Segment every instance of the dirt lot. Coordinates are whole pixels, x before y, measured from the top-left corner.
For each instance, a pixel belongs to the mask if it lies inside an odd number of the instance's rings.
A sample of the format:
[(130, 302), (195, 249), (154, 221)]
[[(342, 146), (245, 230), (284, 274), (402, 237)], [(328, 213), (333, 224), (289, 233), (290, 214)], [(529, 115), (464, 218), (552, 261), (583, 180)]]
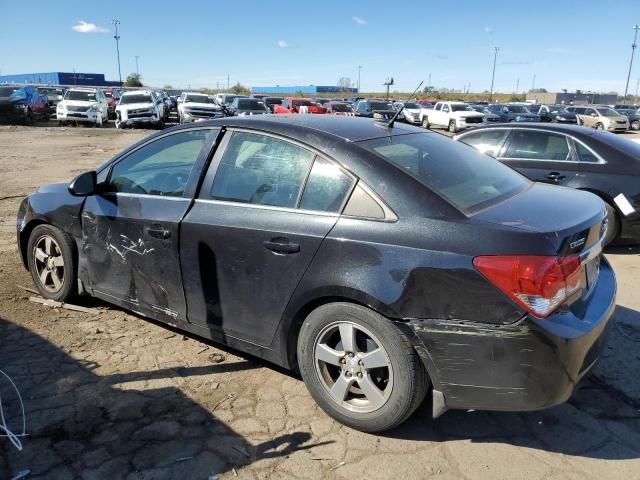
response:
[[(621, 248), (607, 254), (618, 273), (620, 306), (605, 357), (571, 402), (547, 411), (521, 414), (474, 412), (450, 412), (433, 422), (424, 407), (403, 426), (383, 437), (363, 434), (338, 425), (316, 407), (298, 378), (262, 362), (183, 335), (171, 329), (99, 303), (87, 301), (83, 304), (103, 309), (97, 315), (53, 309), (28, 302), (29, 294), (17, 286), (31, 286), (30, 276), (19, 264), (15, 242), (15, 215), (20, 198), (41, 183), (63, 180), (97, 165), (149, 132), (106, 129), (0, 127), (0, 368), (13, 377), (24, 397), (27, 414), (27, 433), (21, 453), (0, 436), (0, 479), (8, 478), (28, 468), (33, 479), (156, 479), (259, 478), (264, 479), (313, 478), (562, 479), (640, 479), (640, 295), (640, 250)], [(0, 392), (11, 426), (20, 431), (16, 399), (5, 380), (0, 379)]]

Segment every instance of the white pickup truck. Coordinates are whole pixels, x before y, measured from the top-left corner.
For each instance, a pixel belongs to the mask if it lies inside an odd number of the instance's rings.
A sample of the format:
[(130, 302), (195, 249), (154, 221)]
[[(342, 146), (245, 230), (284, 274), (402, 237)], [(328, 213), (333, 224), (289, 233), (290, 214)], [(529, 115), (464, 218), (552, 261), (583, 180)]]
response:
[(482, 124), (483, 120), (483, 114), (474, 110), (469, 104), (462, 102), (437, 102), (432, 109), (421, 109), (421, 123), (424, 128), (436, 127), (437, 128), (446, 128), (453, 133), (471, 126)]

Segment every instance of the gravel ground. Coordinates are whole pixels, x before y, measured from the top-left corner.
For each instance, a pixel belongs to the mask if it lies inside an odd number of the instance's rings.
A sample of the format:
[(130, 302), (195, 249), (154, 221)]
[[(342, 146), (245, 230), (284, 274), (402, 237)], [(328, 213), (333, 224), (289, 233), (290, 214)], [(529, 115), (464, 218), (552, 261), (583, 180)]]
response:
[[(397, 430), (381, 436), (359, 433), (334, 422), (315, 406), (299, 378), (259, 360), (184, 335), (163, 325), (148, 321), (97, 301), (85, 300), (83, 305), (99, 308), (99, 313), (91, 314), (53, 309), (29, 302), (29, 294), (17, 286), (31, 286), (30, 276), (19, 263), (15, 241), (15, 216), (20, 198), (42, 183), (63, 180), (100, 164), (116, 152), (151, 132), (139, 130), (119, 131), (113, 129), (0, 127), (0, 368), (14, 379), (24, 398), (27, 415), (27, 436), (22, 438), (24, 448), (20, 453), (0, 436), (0, 478), (8, 478), (28, 468), (32, 479), (190, 479), (225, 478), (266, 479), (313, 478), (562, 479), (640, 479), (640, 352), (639, 249), (620, 248), (607, 253), (618, 275), (620, 306), (605, 357), (569, 403), (546, 411), (526, 413), (449, 412), (435, 422), (429, 419), (427, 405)], [(0, 394), (12, 427), (21, 430), (17, 401), (7, 382), (0, 378)]]

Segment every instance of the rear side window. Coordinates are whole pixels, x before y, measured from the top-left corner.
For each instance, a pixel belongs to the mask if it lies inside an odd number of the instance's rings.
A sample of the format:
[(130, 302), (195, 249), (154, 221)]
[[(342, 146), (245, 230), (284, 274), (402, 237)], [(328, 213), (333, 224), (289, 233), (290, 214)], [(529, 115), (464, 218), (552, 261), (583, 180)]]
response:
[(297, 199), (314, 157), (313, 153), (299, 146), (280, 139), (258, 134), (234, 131), (223, 155), (214, 180), (210, 198), (218, 200), (292, 208), (296, 207)]
[(473, 147), (483, 153), (496, 157), (508, 131), (504, 129), (487, 129), (483, 130), (479, 130), (475, 132), (467, 134), (460, 138), (460, 142), (464, 143)]
[(529, 130), (514, 130), (510, 137), (508, 147), (503, 157), (518, 159), (543, 160), (553, 160), (562, 161), (571, 160), (570, 152), (566, 137), (563, 135), (553, 133)]
[(461, 211), (471, 213), (510, 197), (527, 188), (530, 182), (510, 168), (470, 147), (440, 135), (429, 133), (417, 133), (380, 138), (359, 142), (362, 146), (405, 171), (434, 192), (444, 198)]
[(598, 163), (600, 159), (589, 149), (582, 144), (582, 143), (578, 141), (574, 141), (574, 144), (579, 157), (581, 162)]
[(322, 158), (317, 158), (313, 166), (307, 181), (300, 203), (299, 208), (313, 210), (332, 212), (339, 212), (347, 194), (351, 190), (354, 180), (336, 165)]

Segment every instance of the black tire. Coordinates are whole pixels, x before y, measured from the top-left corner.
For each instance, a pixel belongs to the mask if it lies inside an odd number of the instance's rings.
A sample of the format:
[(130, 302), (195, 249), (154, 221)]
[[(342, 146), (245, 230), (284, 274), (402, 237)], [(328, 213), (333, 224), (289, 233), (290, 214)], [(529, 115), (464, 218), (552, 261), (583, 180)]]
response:
[(595, 126), (594, 128), (597, 130), (604, 130), (604, 125), (602, 123), (598, 122)]
[(456, 125), (455, 120), (450, 120), (448, 126), (448, 131), (451, 133), (456, 133)]
[[(303, 379), (312, 397), (326, 413), (338, 421), (357, 430), (368, 432), (380, 432), (394, 428), (406, 420), (424, 400), (430, 383), (425, 368), (407, 336), (388, 319), (362, 306), (348, 303), (331, 303), (319, 307), (309, 314), (302, 326), (298, 339), (297, 351), (299, 368)], [(364, 388), (356, 377), (363, 378), (363, 373), (352, 374), (347, 364), (341, 360), (342, 366), (323, 364), (315, 359), (316, 347), (326, 333), (339, 325), (349, 325), (360, 333), (354, 335), (357, 344), (355, 361), (363, 354), (361, 346), (370, 347), (371, 338), (375, 349), (380, 346), (390, 367), (372, 368), (375, 373), (371, 375), (362, 362), (357, 362), (369, 382), (379, 382), (380, 370), (389, 373), (384, 391), (384, 399), (371, 411), (353, 409), (342, 405), (350, 401), (349, 396), (361, 396), (353, 402), (368, 402), (368, 396), (364, 396)], [(330, 395), (326, 377), (321, 374), (319, 365), (325, 365), (333, 370), (336, 383), (344, 376), (351, 377), (348, 389), (341, 404)], [(340, 350), (349, 350), (338, 343), (336, 351), (353, 363), (354, 356)]]
[(636, 121), (632, 121), (630, 126), (631, 130), (635, 130), (636, 131), (640, 130), (640, 121), (638, 120), (634, 120)]
[(612, 243), (617, 239), (619, 232), (619, 221), (617, 212), (615, 208), (606, 202), (605, 205), (607, 212), (607, 217), (608, 221), (607, 230), (605, 237), (603, 241), (603, 246), (607, 247), (606, 246)]
[[(35, 227), (30, 235), (27, 248), (28, 267), (35, 285), (41, 295), (45, 298), (63, 302), (72, 299), (77, 293), (77, 274), (73, 240), (70, 236), (54, 226), (43, 224)], [(56, 267), (56, 277), (60, 280), (61, 286), (53, 289), (44, 284), (40, 276), (39, 269), (46, 263), (38, 259), (36, 249), (46, 241), (46, 237), (52, 238), (56, 244), (50, 244), (51, 259), (61, 257), (63, 261), (62, 274), (60, 276), (60, 267)], [(48, 274), (48, 279), (52, 281), (52, 274)]]
[(424, 116), (422, 122), (422, 127), (426, 129), (428, 129), (430, 128), (430, 124), (427, 116)]

